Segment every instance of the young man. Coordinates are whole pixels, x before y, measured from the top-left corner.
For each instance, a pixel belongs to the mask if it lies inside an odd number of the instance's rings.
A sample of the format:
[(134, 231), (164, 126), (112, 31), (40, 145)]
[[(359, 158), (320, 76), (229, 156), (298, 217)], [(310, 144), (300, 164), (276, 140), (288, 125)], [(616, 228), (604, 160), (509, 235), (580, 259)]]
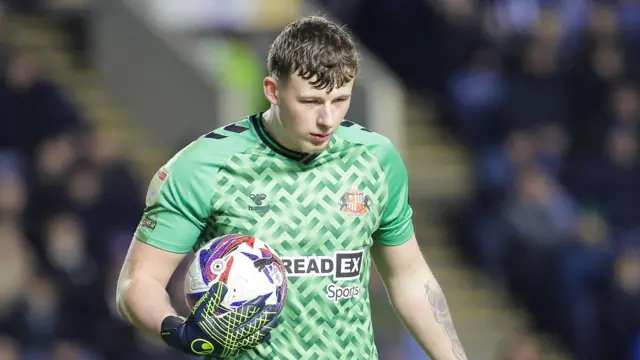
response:
[[(400, 154), (386, 138), (345, 119), (359, 62), (353, 41), (341, 27), (320, 17), (306, 17), (287, 26), (273, 43), (268, 56), (269, 76), (263, 81), (264, 93), (271, 105), (269, 110), (208, 133), (182, 150), (157, 173), (150, 186), (144, 216), (136, 232), (119, 280), (118, 303), (122, 314), (142, 331), (161, 335), (168, 344), (191, 354), (217, 356), (237, 355), (236, 359), (377, 359), (371, 319), (368, 288), (371, 258), (376, 262), (396, 311), (422, 347), (436, 360), (460, 360), (466, 357), (455, 330), (442, 291), (422, 256), (413, 232), (412, 211), (408, 203), (408, 176)], [(271, 310), (258, 300), (244, 308), (229, 322), (210, 314), (226, 290), (222, 285), (211, 290), (205, 305), (197, 306), (186, 320), (177, 317), (168, 300), (164, 286), (187, 252), (218, 236), (231, 233), (250, 234), (266, 241), (282, 256), (289, 276), (288, 302), (275, 324)]]

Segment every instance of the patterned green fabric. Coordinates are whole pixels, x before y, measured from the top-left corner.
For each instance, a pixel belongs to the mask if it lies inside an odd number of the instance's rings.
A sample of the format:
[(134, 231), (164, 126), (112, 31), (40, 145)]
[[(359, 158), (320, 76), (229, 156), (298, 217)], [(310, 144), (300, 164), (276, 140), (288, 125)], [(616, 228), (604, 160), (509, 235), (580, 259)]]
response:
[(271, 342), (239, 355), (236, 359), (377, 359), (377, 351), (373, 339), (368, 287), (371, 262), (369, 252), (374, 241), (391, 246), (404, 243), (413, 236), (412, 213), (408, 203), (408, 185), (406, 170), (398, 152), (386, 138), (346, 120), (334, 136), (327, 150), (318, 155), (301, 154), (282, 148), (268, 136), (262, 127), (260, 116), (256, 115), (245, 120), (214, 131), (197, 140), (175, 156), (156, 175), (149, 188), (145, 213), (135, 234), (140, 240), (168, 251), (183, 252), (198, 248), (212, 238), (229, 233), (251, 234), (267, 242), (282, 258), (288, 271), (289, 285), (287, 304), (281, 316), (282, 323), (273, 331)]

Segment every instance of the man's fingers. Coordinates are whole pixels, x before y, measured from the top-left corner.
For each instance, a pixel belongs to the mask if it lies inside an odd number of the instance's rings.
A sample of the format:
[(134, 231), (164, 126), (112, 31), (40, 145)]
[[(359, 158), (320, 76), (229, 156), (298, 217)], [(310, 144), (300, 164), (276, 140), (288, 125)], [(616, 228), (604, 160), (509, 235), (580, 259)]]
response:
[(226, 295), (228, 291), (228, 288), (226, 284), (219, 282), (215, 282), (210, 288), (207, 292), (209, 295), (213, 300), (212, 305), (216, 308), (218, 308)]
[(277, 326), (277, 319), (278, 313), (275, 306), (264, 306), (262, 310), (246, 321), (241, 324), (236, 328), (236, 332), (240, 338), (246, 338), (262, 331), (269, 331)]

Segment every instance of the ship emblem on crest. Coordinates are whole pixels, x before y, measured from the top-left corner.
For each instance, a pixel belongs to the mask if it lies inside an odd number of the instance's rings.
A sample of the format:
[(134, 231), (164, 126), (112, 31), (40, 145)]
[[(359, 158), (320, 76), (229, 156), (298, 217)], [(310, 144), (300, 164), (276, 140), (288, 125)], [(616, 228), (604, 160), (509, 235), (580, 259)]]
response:
[(340, 210), (349, 215), (354, 216), (361, 216), (367, 214), (370, 210), (371, 205), (371, 201), (369, 197), (359, 190), (354, 188), (349, 190), (341, 197), (340, 202)]

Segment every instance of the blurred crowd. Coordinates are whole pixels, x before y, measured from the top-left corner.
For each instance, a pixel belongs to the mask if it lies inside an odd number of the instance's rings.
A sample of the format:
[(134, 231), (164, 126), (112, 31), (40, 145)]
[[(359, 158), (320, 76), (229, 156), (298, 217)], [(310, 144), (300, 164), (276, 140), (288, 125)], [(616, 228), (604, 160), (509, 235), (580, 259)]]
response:
[(577, 360), (616, 359), (638, 359), (640, 341), (640, 186), (639, 136), (640, 125), (640, 1), (630, 0), (612, 1), (520, 1), (497, 0), (477, 3), (468, 9), (481, 9), (482, 19), (461, 8), (442, 9), (458, 36), (472, 39), (470, 49), (447, 75), (441, 88), (448, 115), (459, 138), (471, 149), (477, 177), (477, 191), (472, 205), (457, 215), (456, 229), (472, 258), (489, 273), (497, 287), (508, 292), (532, 314), (536, 329), (556, 335), (563, 341)]
[[(13, 46), (9, 41), (12, 31), (7, 21), (7, 6), (0, 2), (0, 262), (0, 360), (144, 359), (180, 359), (163, 345), (144, 340), (120, 320), (115, 308), (114, 288), (121, 264), (143, 207), (144, 188), (131, 167), (122, 156), (115, 132), (93, 128), (70, 96), (48, 78), (46, 68), (40, 63), (37, 51)], [(82, 60), (74, 65), (87, 65)]]

